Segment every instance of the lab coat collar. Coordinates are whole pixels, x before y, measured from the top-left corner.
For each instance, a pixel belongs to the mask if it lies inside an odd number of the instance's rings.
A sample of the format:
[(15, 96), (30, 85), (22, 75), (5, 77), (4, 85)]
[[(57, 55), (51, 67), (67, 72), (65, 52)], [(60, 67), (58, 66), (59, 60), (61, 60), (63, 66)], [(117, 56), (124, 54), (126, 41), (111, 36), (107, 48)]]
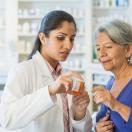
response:
[(50, 72), (46, 63), (44, 59), (41, 55), (39, 51), (37, 51), (33, 56), (33, 58), (32, 58), (35, 63), (35, 65), (36, 63), (40, 71), (40, 73), (43, 77), (47, 77), (52, 79), (53, 81), (53, 78)]

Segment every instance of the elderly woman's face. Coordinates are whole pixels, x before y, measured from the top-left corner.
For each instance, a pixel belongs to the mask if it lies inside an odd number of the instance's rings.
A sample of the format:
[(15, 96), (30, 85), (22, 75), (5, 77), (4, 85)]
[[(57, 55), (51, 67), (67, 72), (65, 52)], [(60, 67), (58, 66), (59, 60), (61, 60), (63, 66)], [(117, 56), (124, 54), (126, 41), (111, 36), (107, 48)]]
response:
[(105, 70), (112, 71), (117, 70), (115, 69), (119, 70), (117, 69), (121, 68), (122, 65), (127, 64), (126, 55), (127, 51), (125, 47), (121, 45), (114, 43), (108, 36), (105, 32), (102, 32), (98, 34), (96, 41), (97, 56), (99, 60), (102, 64)]

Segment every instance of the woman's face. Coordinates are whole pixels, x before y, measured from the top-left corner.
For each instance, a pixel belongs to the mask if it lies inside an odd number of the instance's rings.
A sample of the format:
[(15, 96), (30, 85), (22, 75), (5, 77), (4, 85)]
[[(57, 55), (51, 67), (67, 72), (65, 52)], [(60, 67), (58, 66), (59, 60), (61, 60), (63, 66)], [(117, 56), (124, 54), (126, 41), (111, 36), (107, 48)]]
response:
[(102, 64), (105, 70), (112, 71), (116, 70), (117, 68), (117, 70), (123, 66), (123, 65), (127, 64), (126, 56), (127, 52), (127, 48), (124, 47), (124, 46), (117, 44), (113, 42), (112, 41), (105, 32), (102, 32), (98, 34), (96, 41), (97, 56), (99, 60)]
[(49, 61), (65, 61), (68, 56), (70, 52), (73, 47), (74, 38), (76, 34), (76, 31), (74, 23), (65, 21), (65, 22), (62, 23), (61, 27), (57, 28), (58, 29), (53, 30), (50, 32), (48, 37), (47, 37), (42, 33), (40, 38), (42, 45), (41, 49), (42, 53), (48, 60)]

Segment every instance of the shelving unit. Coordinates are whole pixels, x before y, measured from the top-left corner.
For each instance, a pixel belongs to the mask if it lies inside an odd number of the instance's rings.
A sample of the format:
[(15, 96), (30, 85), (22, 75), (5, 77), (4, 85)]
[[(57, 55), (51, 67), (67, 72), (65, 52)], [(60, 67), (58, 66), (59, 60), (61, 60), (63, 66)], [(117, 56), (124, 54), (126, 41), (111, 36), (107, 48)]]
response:
[[(86, 20), (87, 17), (89, 17), (89, 13), (87, 13), (87, 8), (88, 6), (90, 11), (90, 4), (84, 0), (83, 2), (80, 0), (38, 0), (18, 0), (17, 3), (18, 10), (17, 15), (18, 13), (17, 19), (18, 25), (17, 29), (18, 35), (17, 34), (18, 50), (18, 55), (20, 52), (19, 61), (24, 60), (20, 57), (24, 58), (30, 53), (34, 42), (34, 38), (36, 37), (38, 29), (38, 24), (39, 26), (40, 21), (45, 14), (50, 11), (54, 9), (58, 9), (66, 11), (73, 15), (76, 21), (78, 27), (78, 31), (74, 47), (70, 56), (68, 60), (64, 63), (63, 64), (64, 67), (71, 69), (73, 69), (80, 72), (84, 75), (85, 74), (85, 70), (83, 66), (84, 62), (83, 63), (83, 59), (85, 59), (87, 54), (86, 53), (87, 45), (86, 40), (87, 42), (86, 36), (88, 36), (90, 35), (86, 34), (85, 28), (87, 23), (90, 27), (89, 21)], [(23, 53), (24, 57), (22, 55)], [(74, 8), (73, 6), (74, 4)]]
[(4, 9), (5, 4), (4, 2), (3, 7), (1, 4), (0, 7), (0, 47), (3, 47), (4, 45), (5, 31), (6, 27), (5, 29), (5, 7)]
[[(3, 51), (5, 51), (5, 34), (6, 30), (5, 19), (5, 3), (3, 3), (3, 6), (1, 3), (0, 8), (0, 61), (1, 59), (0, 64), (0, 69), (3, 68), (4, 64), (3, 65), (2, 60), (4, 61), (2, 55), (3, 57), (2, 53), (3, 55)], [(0, 94), (3, 87), (4, 82), (5, 84), (4, 72), (3, 74), (2, 70), (0, 70)], [(0, 0), (0, 1), (1, 2), (3, 1)], [(0, 95), (1, 97), (1, 93)]]
[[(5, 17), (4, 21), (0, 19), (0, 32), (6, 32), (6, 38), (9, 49), (11, 49), (10, 53), (13, 60), (10, 60), (14, 63), (19, 62), (25, 60), (31, 51), (34, 43), (35, 37), (36, 37), (40, 22), (43, 16), (48, 12), (55, 9), (58, 9), (66, 11), (73, 15), (77, 23), (78, 31), (75, 41), (73, 49), (70, 56), (66, 62), (61, 64), (66, 68), (80, 72), (84, 77), (86, 84), (86, 88), (89, 93), (91, 101), (90, 104), (89, 109), (91, 113), (96, 110), (97, 106), (93, 104), (91, 90), (92, 87), (96, 85), (105, 85), (109, 79), (112, 74), (110, 72), (106, 72), (97, 60), (96, 55), (94, 44), (92, 40), (95, 28), (98, 24), (111, 19), (117, 18), (132, 22), (132, 18), (129, 13), (132, 12), (132, 1), (124, 0), (12, 0), (12, 6), (10, 6), (10, 0), (6, 0), (6, 7), (5, 5), (6, 10), (5, 14), (3, 13)], [(6, 78), (5, 74), (0, 74), (4, 83)], [(0, 12), (3, 11), (4, 5), (0, 6)], [(3, 42), (0, 41), (0, 48), (1, 46)], [(123, 4), (123, 1), (128, 2), (128, 3)]]
[[(12, 14), (12, 10), (13, 12), (15, 8), (13, 8), (15, 7), (10, 5), (10, 1), (8, 0), (3, 0), (5, 1), (0, 0), (0, 3), (3, 3), (1, 4), (0, 5), (0, 89), (1, 91), (4, 87), (4, 85), (6, 82), (8, 72), (11, 66), (17, 62), (17, 56), (15, 54), (15, 40), (17, 40), (13, 37), (17, 35), (13, 32), (15, 31), (15, 26), (13, 25), (17, 25), (14, 22), (14, 20), (17, 18), (12, 15), (14, 15), (14, 11)], [(15, 5), (13, 0), (12, 3), (14, 5)]]

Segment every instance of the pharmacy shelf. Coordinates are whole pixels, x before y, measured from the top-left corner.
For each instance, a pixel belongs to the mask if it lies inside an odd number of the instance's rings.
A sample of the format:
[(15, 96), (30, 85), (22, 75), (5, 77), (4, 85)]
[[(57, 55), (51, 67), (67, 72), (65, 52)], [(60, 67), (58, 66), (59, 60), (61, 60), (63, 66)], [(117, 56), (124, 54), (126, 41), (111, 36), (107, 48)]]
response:
[(81, 68), (73, 68), (75, 69), (71, 68), (67, 68), (70, 70), (73, 70), (78, 72), (82, 72), (80, 73), (85, 72), (85, 69)]
[[(20, 15), (19, 14), (18, 19), (28, 19), (26, 20), (35, 19), (40, 19), (44, 16), (32, 15)], [(74, 17), (76, 21), (80, 19), (80, 20), (84, 17)]]
[(74, 51), (69, 54), (71, 55), (78, 55), (76, 54), (84, 55), (84, 51)]
[(40, 19), (44, 16), (31, 15), (25, 15), (27, 16), (21, 15), (23, 16), (18, 16), (18, 19), (29, 19), (27, 20), (32, 19)]
[(104, 70), (103, 66), (99, 63), (92, 63), (92, 66), (91, 64), (90, 68), (93, 74), (98, 74), (109, 75), (113, 75), (111, 72), (107, 71)]
[(7, 28), (4, 26), (0, 26), (0, 30), (5, 30)]
[(95, 10), (106, 10), (104, 11), (109, 10), (115, 11), (118, 10), (125, 10), (129, 7), (102, 7), (104, 8), (100, 7), (94, 7)]
[(18, 0), (18, 2), (49, 2), (47, 3), (52, 2), (58, 2), (56, 3), (60, 2), (64, 2), (62, 3), (66, 2), (70, 2), (72, 3), (76, 2), (80, 2), (80, 0)]
[(18, 33), (18, 37), (34, 37), (38, 34), (34, 33), (28, 32), (30, 33)]
[[(28, 55), (29, 47), (31, 47), (31, 43), (33, 46), (33, 41), (35, 37), (38, 34), (35, 32), (30, 32), (32, 28), (31, 29), (31, 24), (36, 23), (34, 24), (40, 25), (36, 22), (40, 21), (44, 14), (52, 9), (59, 9), (64, 10), (68, 12), (73, 15), (77, 23), (78, 29), (79, 29), (77, 35), (77, 42), (80, 46), (76, 48), (72, 52), (70, 56), (71, 57), (71, 61), (69, 61), (69, 70), (75, 70), (85, 75), (85, 79), (87, 84), (88, 90), (92, 88), (94, 84), (95, 85), (101, 84), (103, 85), (105, 81), (103, 78), (108, 77), (112, 75), (112, 73), (108, 72), (105, 71), (102, 66), (98, 63), (97, 62), (99, 61), (94, 62), (92, 58), (93, 50), (92, 39), (95, 26), (100, 22), (104, 20), (109, 19), (109, 16), (114, 16), (116, 12), (120, 13), (120, 15), (126, 15), (131, 18), (131, 14), (130, 13), (132, 9), (126, 10), (131, 6), (125, 7), (100, 7), (96, 5), (92, 4), (96, 1), (101, 1), (105, 2), (108, 0), (16, 0), (12, 1), (12, 5), (10, 9), (10, 1), (8, 0), (7, 4), (9, 4), (7, 7), (9, 16), (8, 21), (8, 28), (9, 26), (8, 32), (9, 30), (8, 36), (11, 36), (14, 41), (13, 42), (20, 48), (24, 48), (20, 50), (19, 49), (18, 55), (19, 53), (18, 60), (18, 61), (22, 61), (26, 59)], [(24, 23), (28, 23), (28, 28), (29, 30), (24, 31), (19, 29), (23, 29)], [(92, 103), (93, 103), (91, 100), (90, 109), (91, 114), (93, 110), (92, 107)], [(40, 11), (40, 15), (37, 11), (35, 10), (39, 9)], [(10, 20), (12, 20), (12, 24), (10, 27)], [(93, 81), (93, 77), (95, 79), (97, 76), (97, 79)], [(90, 99), (92, 100), (92, 96), (90, 94)], [(23, 49), (27, 46), (27, 50)], [(80, 50), (81, 47), (84, 50)], [(35, 13), (31, 11), (36, 11)], [(131, 4), (131, 1), (128, 2)], [(81, 61), (84, 59), (84, 62)], [(29, 46), (26, 45), (29, 44)], [(114, 14), (112, 13), (115, 12)]]

